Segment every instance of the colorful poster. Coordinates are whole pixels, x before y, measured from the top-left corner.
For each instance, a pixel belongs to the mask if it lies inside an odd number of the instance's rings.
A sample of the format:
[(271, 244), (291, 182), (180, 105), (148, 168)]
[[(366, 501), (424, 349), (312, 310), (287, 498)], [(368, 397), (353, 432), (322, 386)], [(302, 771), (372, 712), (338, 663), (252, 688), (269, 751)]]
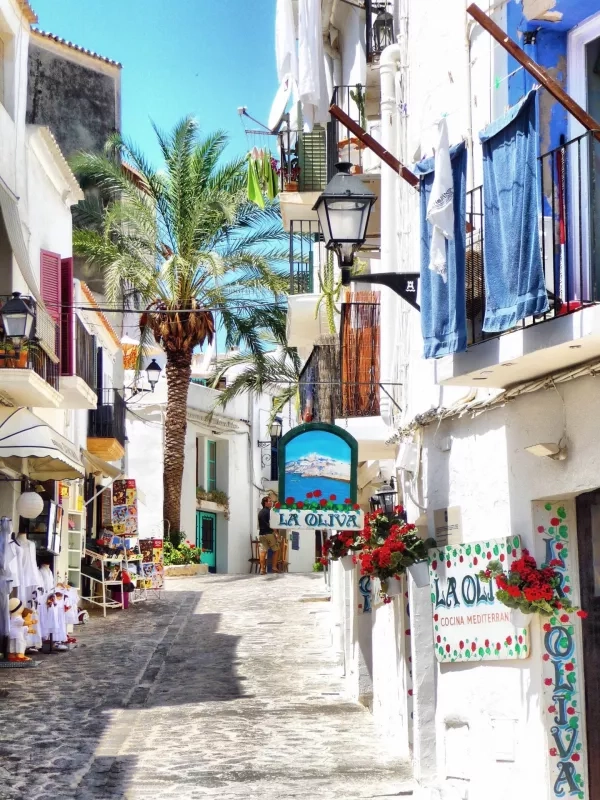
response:
[(119, 535), (130, 536), (135, 536), (139, 534), (138, 527), (137, 494), (135, 479), (114, 481), (112, 495), (112, 519), (113, 531)]

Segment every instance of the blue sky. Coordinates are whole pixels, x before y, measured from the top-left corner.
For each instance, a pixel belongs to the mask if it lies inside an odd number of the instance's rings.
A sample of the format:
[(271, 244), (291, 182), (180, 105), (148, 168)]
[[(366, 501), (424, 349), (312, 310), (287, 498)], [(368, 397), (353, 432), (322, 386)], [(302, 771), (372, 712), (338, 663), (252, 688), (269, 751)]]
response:
[(289, 461), (297, 459), (314, 452), (345, 462), (350, 462), (351, 456), (349, 445), (337, 436), (329, 432), (323, 431), (311, 431), (310, 433), (298, 436), (291, 441), (287, 446), (286, 453), (286, 460)]
[[(122, 81), (123, 133), (141, 146), (152, 160), (158, 163), (159, 154), (149, 120), (153, 119), (160, 127), (169, 128), (184, 115), (191, 114), (197, 117), (204, 132), (223, 127), (233, 139), (227, 154), (233, 156), (247, 151), (247, 145), (236, 107), (246, 105), (251, 114), (265, 123), (277, 88), (274, 45), (274, 16), (275, 0), (84, 0), (31, 0), (39, 19), (39, 27), (123, 64)], [(246, 119), (247, 127), (258, 127)]]

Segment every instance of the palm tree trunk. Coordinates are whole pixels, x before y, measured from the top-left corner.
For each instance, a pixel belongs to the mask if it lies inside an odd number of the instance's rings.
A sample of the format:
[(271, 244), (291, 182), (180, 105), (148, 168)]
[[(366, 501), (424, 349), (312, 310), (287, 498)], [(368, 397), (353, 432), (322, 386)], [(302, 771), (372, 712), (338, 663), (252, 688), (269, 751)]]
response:
[(163, 481), (164, 489), (164, 518), (169, 522), (169, 532), (180, 531), (182, 481), (184, 466), (185, 442), (187, 426), (187, 402), (191, 373), (192, 353), (168, 352), (166, 369), (167, 387), (167, 410), (165, 424), (164, 463)]

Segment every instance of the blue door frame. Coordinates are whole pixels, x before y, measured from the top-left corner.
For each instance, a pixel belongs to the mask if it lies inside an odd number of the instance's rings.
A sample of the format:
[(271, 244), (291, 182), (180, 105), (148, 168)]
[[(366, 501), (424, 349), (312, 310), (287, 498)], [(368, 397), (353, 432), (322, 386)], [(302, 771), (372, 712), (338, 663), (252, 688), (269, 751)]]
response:
[(216, 535), (216, 514), (201, 511), (197, 511), (196, 516), (196, 546), (202, 548), (203, 552), (201, 558), (201, 563), (206, 564), (210, 573), (216, 573), (216, 552), (217, 548)]

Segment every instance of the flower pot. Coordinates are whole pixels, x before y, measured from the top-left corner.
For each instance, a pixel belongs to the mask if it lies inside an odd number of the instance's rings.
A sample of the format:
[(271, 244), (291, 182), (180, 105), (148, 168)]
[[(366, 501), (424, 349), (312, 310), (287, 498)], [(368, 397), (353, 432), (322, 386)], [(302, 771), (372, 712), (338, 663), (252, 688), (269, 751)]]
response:
[(532, 614), (525, 614), (519, 609), (511, 609), (510, 613), (511, 623), (514, 627), (519, 628), (528, 628), (531, 623)]
[(402, 584), (400, 579), (393, 576), (388, 579), (381, 581), (381, 592), (389, 597), (394, 597), (402, 595)]
[(340, 558), (340, 561), (344, 570), (350, 570), (354, 568), (354, 563), (352, 555), (347, 555)]
[(298, 191), (298, 182), (296, 181), (289, 181), (284, 184), (284, 191), (290, 192), (294, 192)]
[(417, 587), (422, 588), (429, 585), (429, 563), (426, 559), (422, 561), (416, 562), (407, 568), (413, 579)]

